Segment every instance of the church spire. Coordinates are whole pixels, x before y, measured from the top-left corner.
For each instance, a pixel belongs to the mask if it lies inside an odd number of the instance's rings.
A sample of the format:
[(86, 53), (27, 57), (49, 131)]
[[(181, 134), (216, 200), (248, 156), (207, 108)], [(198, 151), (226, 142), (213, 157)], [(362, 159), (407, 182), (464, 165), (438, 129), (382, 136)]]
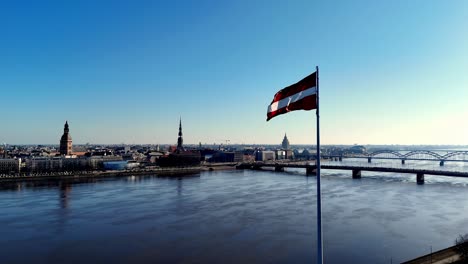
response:
[(69, 133), (69, 127), (68, 122), (67, 120), (64, 126), (64, 133)]
[(178, 136), (181, 137), (182, 137), (182, 130), (181, 117), (180, 119), (179, 128), (179, 132)]
[(185, 150), (183, 146), (183, 139), (182, 134), (183, 136), (182, 130), (182, 126), (181, 119), (180, 117), (179, 128), (178, 139), (177, 143), (178, 141), (177, 147), (177, 151), (185, 151)]

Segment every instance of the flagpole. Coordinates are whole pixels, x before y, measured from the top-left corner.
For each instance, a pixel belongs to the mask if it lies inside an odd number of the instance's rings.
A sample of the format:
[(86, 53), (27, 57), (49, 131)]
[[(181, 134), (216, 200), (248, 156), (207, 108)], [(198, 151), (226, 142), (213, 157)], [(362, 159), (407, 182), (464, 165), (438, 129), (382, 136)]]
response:
[(317, 264), (323, 264), (323, 248), (322, 231), (321, 200), (321, 190), (320, 179), (321, 181), (320, 174), (320, 158), (321, 160), (320, 151), (320, 138), (319, 105), (319, 69), (316, 65), (316, 80), (317, 94), (316, 92), (317, 102), (316, 114), (317, 138), (316, 164), (317, 180), (317, 224)]

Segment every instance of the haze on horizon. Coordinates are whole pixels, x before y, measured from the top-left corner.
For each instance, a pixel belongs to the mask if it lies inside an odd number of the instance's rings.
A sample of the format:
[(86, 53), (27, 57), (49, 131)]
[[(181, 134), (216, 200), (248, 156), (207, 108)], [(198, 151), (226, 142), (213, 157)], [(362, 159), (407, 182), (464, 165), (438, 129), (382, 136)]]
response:
[(1, 41), (0, 46), (0, 100), (4, 113), (1, 118), (0, 143), (19, 144), (58, 144), (65, 120), (69, 121), (74, 144), (95, 143), (132, 143), (171, 144), (176, 142), (180, 115), (183, 123), (184, 142), (188, 144), (232, 142), (242, 144), (279, 144), (286, 132), (291, 144), (315, 144), (315, 111), (298, 111), (277, 117), (266, 123), (266, 110), (275, 93), (284, 87), (296, 82), (320, 67), (321, 125), (322, 144), (395, 144), (468, 145), (468, 73), (468, 38), (466, 32), (468, 25), (468, 2), (460, 0), (440, 2), (414, 1), (303, 1), (281, 2), (241, 1), (201, 1), (119, 1), (79, 2), (45, 1), (8, 2), (0, 4)]

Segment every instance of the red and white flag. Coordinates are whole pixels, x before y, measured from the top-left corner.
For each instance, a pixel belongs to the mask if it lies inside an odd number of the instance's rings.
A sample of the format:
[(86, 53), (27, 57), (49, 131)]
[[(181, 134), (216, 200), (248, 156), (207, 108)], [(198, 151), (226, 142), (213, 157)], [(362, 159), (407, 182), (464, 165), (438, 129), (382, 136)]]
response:
[(271, 119), (276, 116), (292, 111), (297, 110), (311, 110), (317, 108), (317, 72), (315, 72), (300, 81), (283, 89), (276, 93), (271, 103), (268, 108), (267, 117), (267, 121)]

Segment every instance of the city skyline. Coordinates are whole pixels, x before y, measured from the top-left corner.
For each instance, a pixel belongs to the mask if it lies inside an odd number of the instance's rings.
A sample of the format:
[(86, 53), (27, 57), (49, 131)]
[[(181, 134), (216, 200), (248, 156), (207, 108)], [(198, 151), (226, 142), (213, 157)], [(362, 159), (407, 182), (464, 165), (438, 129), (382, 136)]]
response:
[[(209, 142), (195, 142), (183, 143), (184, 145), (191, 146), (198, 146), (199, 144), (211, 146), (218, 146), (241, 145), (250, 146), (260, 145), (271, 146), (276, 145), (283, 146), (287, 143), (288, 146), (312, 146), (316, 144), (312, 143), (310, 144), (296, 143), (290, 144), (287, 136), (287, 132), (285, 132), (283, 137), (282, 142), (264, 143), (256, 143), (234, 142), (225, 139)], [(60, 149), (65, 148), (69, 150), (71, 149), (71, 139), (68, 134), (69, 130), (68, 119), (65, 123), (64, 133), (58, 142), (48, 143), (16, 143), (0, 142), (0, 148), (4, 145), (32, 146), (36, 145), (52, 146), (57, 145)], [(176, 143), (172, 142), (166, 142), (150, 143), (146, 142), (134, 143), (135, 142), (127, 143), (123, 142), (117, 143), (101, 143), (99, 142), (73, 143), (73, 145), (83, 146), (88, 144), (93, 145), (152, 145), (175, 146), (180, 147), (182, 144), (182, 131), (181, 133), (182, 126), (182, 122), (179, 118), (179, 129), (178, 136)], [(368, 144), (370, 143), (359, 144), (353, 143), (355, 144), (321, 144), (325, 146), (354, 146), (358, 145), (371, 146), (431, 146), (438, 147), (443, 146), (466, 147), (468, 144)], [(67, 143), (62, 143), (64, 135), (65, 136), (69, 137)], [(65, 146), (61, 145), (65, 144)]]
[(19, 3), (1, 4), (0, 21), (7, 26), (2, 31), (4, 41), (0, 42), (2, 105), (9, 112), (1, 118), (0, 143), (17, 144), (57, 144), (63, 131), (63, 122), (69, 121), (75, 144), (176, 144), (179, 116), (183, 117), (184, 139), (187, 144), (231, 142), (241, 144), (278, 144), (286, 132), (292, 144), (315, 144), (315, 111), (298, 111), (265, 123), (266, 108), (276, 92), (313, 72), (317, 64), (320, 68), (322, 144), (395, 144), (468, 145), (468, 125), (464, 120), (468, 114), (468, 78), (464, 71), (468, 66), (468, 39), (464, 33), (467, 23), (468, 2), (460, 1), (427, 4), (423, 1), (380, 3), (369, 1), (336, 4), (314, 1), (263, 4), (259, 2), (213, 3), (208, 1), (168, 3), (143, 2), (137, 3), (33, 3), (26, 5)]

